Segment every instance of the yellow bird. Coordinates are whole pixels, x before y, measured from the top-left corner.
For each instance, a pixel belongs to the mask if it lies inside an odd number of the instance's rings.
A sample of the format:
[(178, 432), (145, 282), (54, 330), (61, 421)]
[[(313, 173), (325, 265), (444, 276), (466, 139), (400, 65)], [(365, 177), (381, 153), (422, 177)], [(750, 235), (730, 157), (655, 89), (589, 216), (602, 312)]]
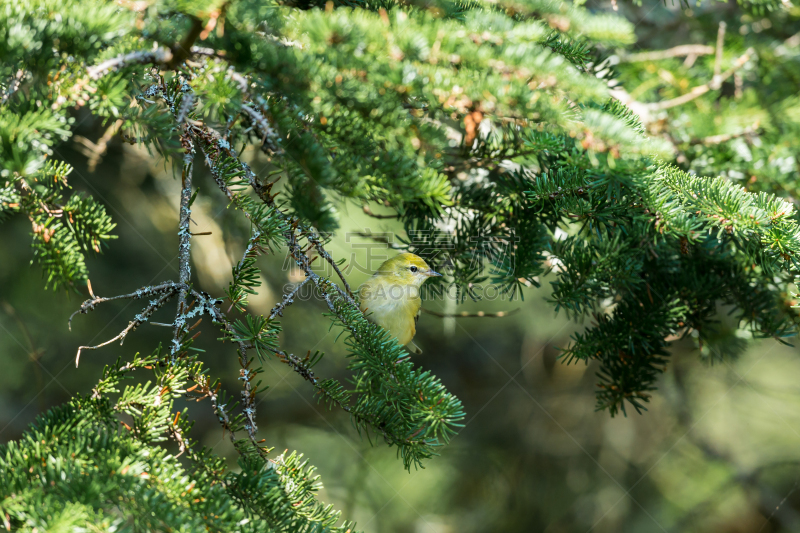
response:
[(407, 346), (412, 353), (421, 354), (421, 350), (411, 342), (416, 332), (416, 325), (421, 305), (419, 290), (423, 282), (429, 278), (442, 275), (431, 269), (423, 259), (413, 253), (403, 253), (384, 261), (372, 277), (359, 288), (360, 307), (370, 321), (383, 327), (402, 345)]

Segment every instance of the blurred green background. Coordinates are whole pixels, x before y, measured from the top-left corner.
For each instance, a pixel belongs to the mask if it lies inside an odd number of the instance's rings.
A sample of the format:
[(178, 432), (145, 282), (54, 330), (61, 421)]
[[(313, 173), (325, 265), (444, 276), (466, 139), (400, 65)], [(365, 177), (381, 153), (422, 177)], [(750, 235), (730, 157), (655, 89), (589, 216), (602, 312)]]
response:
[[(523, 300), (467, 303), (457, 311), (521, 311), (508, 317), (443, 319), (422, 314), (416, 340), (426, 353), (411, 359), (436, 375), (463, 402), (467, 415), (463, 429), (424, 470), (405, 472), (394, 451), (378, 440), (372, 445), (353, 429), (346, 414), (317, 405), (310, 386), (283, 364), (267, 360), (263, 378), (270, 388), (258, 398), (259, 433), (279, 453), (285, 449), (302, 451), (318, 469), (325, 485), (320, 499), (336, 506), (365, 531), (419, 533), (521, 531), (544, 532), (749, 532), (800, 531), (800, 360), (797, 349), (770, 340), (754, 342), (738, 360), (709, 363), (690, 338), (674, 342), (670, 364), (645, 413), (614, 418), (594, 410), (595, 367), (559, 363), (558, 351), (582, 325), (568, 320), (546, 303), (548, 279), (541, 289), (528, 289)], [(86, 296), (44, 291), (41, 270), (31, 263), (28, 220), (13, 219), (0, 227), (0, 441), (17, 439), (38, 413), (92, 388), (106, 363), (152, 349), (172, 336), (169, 328), (146, 324), (120, 344), (84, 352), (78, 369), (73, 361), (78, 346), (101, 343), (121, 331), (141, 308), (129, 301), (109, 302), (91, 314), (76, 316), (70, 332), (67, 320)], [(177, 277), (177, 207), (179, 183), (168, 163), (115, 139), (93, 170), (86, 157), (88, 142), (78, 138), (56, 148), (54, 155), (75, 165), (71, 185), (102, 200), (118, 224), (119, 239), (89, 264), (94, 293), (107, 296), (130, 292), (142, 286)], [(218, 296), (227, 285), (232, 266), (241, 256), (248, 229), (229, 210), (201, 164), (196, 165), (201, 192), (194, 206), (195, 231), (213, 233), (193, 239), (194, 278), (199, 287)], [(320, 349), (327, 354), (316, 370), (321, 377), (347, 377), (345, 349), (324, 315), (324, 304), (312, 298), (293, 305), (284, 316), (283, 347), (297, 354)], [(347, 257), (349, 282), (356, 288), (380, 260), (395, 253), (357, 235), (363, 232), (398, 232), (392, 221), (369, 218), (358, 205), (341, 204), (339, 213), (341, 229), (329, 249), (337, 258)], [(260, 258), (264, 279), (259, 295), (251, 299), (251, 311), (266, 314), (289, 284), (302, 279), (282, 254)], [(204, 361), (230, 391), (238, 391), (236, 351), (216, 341), (217, 330), (204, 322), (197, 345), (207, 350)], [(190, 404), (194, 438), (235, 463), (235, 453), (206, 402)], [(669, 36), (652, 34), (679, 15), (679, 8), (659, 3), (630, 11), (641, 37), (669, 46)], [(87, 114), (75, 114), (80, 136), (97, 141), (104, 129)], [(440, 299), (423, 304), (431, 310), (453, 312), (454, 302)], [(268, 162), (254, 152), (244, 154), (255, 170), (270, 168)], [(169, 322), (172, 308), (163, 310), (152, 320)]]

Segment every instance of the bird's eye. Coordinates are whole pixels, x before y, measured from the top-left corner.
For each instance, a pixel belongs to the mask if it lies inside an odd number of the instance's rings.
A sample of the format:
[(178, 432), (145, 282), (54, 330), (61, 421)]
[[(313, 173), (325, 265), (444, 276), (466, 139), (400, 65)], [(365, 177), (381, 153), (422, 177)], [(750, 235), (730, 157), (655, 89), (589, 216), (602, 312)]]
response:
[(414, 266), (411, 266), (410, 268), (411, 272), (416, 272), (418, 271), (418, 267)]

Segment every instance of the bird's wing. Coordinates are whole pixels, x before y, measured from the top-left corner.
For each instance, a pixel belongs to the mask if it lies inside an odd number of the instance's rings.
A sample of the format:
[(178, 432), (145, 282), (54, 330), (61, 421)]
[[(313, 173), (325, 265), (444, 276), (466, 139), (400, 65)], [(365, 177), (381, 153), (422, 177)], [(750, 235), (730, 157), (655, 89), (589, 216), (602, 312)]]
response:
[(412, 303), (416, 308), (414, 313), (414, 317), (415, 327), (419, 319), (419, 317), (421, 313), (421, 306), (422, 300), (418, 297), (413, 300), (412, 299)]
[[(423, 353), (422, 350), (411, 341), (406, 345), (409, 350), (413, 353), (417, 355), (421, 355)], [(421, 307), (419, 307), (414, 317), (414, 321), (415, 329), (418, 322), (421, 312)]]
[(406, 346), (409, 350), (412, 354), (413, 353), (417, 355), (421, 355), (423, 353), (421, 349), (412, 341), (410, 341)]

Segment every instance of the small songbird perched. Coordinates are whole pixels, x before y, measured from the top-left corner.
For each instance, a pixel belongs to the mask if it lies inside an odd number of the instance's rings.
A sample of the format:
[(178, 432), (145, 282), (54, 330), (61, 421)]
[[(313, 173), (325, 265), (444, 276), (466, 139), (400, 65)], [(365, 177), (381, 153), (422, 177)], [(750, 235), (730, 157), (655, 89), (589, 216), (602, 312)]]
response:
[(419, 290), (423, 282), (430, 277), (442, 275), (431, 269), (423, 259), (413, 253), (403, 253), (384, 261), (372, 277), (359, 288), (360, 307), (370, 321), (381, 326), (397, 339), (401, 345), (406, 345), (412, 353), (421, 354), (421, 350), (411, 342), (416, 332), (416, 325), (421, 305)]

